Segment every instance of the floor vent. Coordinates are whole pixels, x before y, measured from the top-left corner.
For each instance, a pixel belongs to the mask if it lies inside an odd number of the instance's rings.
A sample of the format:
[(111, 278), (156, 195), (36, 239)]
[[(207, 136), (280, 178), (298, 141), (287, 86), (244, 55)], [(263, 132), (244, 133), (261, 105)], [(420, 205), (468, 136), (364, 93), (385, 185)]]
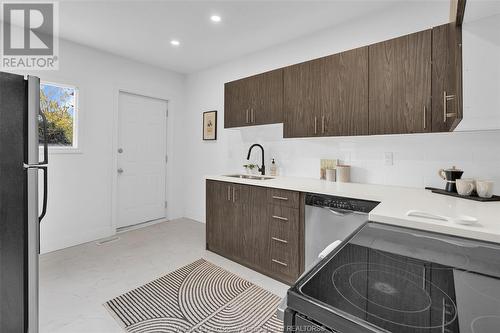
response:
[(120, 237), (116, 236), (115, 236), (108, 238), (97, 241), (96, 242), (97, 245), (102, 245), (113, 242), (120, 240)]

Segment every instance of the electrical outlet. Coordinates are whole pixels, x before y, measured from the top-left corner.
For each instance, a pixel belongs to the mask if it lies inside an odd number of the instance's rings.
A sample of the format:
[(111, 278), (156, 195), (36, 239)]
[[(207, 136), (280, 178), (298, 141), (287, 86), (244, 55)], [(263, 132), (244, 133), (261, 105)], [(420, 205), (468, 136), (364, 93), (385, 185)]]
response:
[(384, 155), (384, 164), (387, 166), (392, 166), (394, 161), (393, 158), (393, 152), (385, 152)]

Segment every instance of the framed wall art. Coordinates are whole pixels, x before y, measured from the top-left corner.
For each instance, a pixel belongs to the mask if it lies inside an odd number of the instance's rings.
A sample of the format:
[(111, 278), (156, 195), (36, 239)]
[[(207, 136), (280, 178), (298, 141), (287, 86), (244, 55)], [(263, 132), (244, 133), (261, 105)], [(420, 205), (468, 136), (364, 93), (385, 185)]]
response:
[(217, 111), (208, 111), (203, 113), (203, 140), (216, 140), (217, 138)]

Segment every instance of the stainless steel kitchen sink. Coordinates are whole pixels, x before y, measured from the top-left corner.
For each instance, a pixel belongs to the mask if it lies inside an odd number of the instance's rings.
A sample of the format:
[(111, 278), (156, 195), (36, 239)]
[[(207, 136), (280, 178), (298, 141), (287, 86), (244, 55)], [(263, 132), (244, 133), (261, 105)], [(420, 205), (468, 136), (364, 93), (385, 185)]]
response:
[(264, 180), (275, 179), (272, 177), (263, 176), (255, 175), (237, 174), (233, 175), (226, 175), (226, 177), (239, 178), (243, 179), (260, 180)]

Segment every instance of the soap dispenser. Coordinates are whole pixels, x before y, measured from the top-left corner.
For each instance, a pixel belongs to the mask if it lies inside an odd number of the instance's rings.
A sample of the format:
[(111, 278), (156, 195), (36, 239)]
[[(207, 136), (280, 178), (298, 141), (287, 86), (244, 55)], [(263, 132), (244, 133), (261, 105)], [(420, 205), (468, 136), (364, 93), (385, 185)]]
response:
[(275, 160), (273, 157), (271, 164), (270, 171), (270, 175), (273, 176), (277, 176), (278, 172), (278, 168), (275, 162)]

